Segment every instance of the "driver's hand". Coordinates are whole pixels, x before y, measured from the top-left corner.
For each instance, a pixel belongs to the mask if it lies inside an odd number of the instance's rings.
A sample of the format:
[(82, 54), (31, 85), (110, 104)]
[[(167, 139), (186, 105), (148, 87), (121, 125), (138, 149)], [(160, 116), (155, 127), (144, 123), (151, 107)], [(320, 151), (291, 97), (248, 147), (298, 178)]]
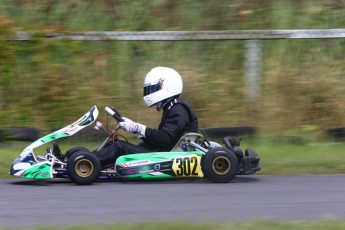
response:
[(128, 132), (135, 133), (138, 138), (142, 138), (145, 137), (146, 126), (139, 123), (134, 122), (128, 118), (124, 117), (121, 118), (125, 121), (119, 122), (120, 127), (124, 130)]

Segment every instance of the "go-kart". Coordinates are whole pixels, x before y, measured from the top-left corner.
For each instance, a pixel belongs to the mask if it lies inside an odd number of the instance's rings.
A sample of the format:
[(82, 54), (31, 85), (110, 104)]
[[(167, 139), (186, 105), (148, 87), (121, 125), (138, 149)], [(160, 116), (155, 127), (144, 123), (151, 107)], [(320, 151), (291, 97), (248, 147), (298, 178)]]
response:
[[(36, 179), (69, 178), (78, 185), (87, 185), (99, 180), (117, 180), (166, 179), (189, 178), (206, 178), (213, 182), (220, 183), (230, 182), (237, 175), (243, 175), (252, 174), (260, 170), (259, 157), (252, 149), (246, 149), (244, 155), (240, 147), (240, 139), (235, 137), (228, 136), (223, 139), (225, 147), (218, 143), (212, 141), (208, 141), (204, 136), (198, 133), (185, 133), (180, 139), (170, 152), (157, 152), (132, 154), (119, 157), (114, 164), (106, 166), (102, 165), (94, 152), (98, 151), (104, 147), (108, 141), (119, 141), (120, 137), (117, 133), (118, 126), (110, 132), (109, 127), (109, 118), (106, 126), (96, 120), (100, 111), (94, 105), (88, 112), (75, 122), (63, 128), (41, 138), (32, 143), (23, 150), (19, 157), (14, 160), (10, 170), (10, 174), (22, 178)], [(46, 152), (43, 156), (35, 156), (33, 150), (44, 144), (60, 138), (71, 136), (93, 123), (96, 129), (102, 130), (108, 134), (107, 138), (98, 149), (91, 151), (84, 147), (75, 147), (68, 150), (65, 154), (61, 154), (60, 148), (56, 142), (53, 144), (53, 148), (47, 147)], [(114, 108), (105, 107), (105, 112), (119, 122), (123, 120), (118, 111)]]

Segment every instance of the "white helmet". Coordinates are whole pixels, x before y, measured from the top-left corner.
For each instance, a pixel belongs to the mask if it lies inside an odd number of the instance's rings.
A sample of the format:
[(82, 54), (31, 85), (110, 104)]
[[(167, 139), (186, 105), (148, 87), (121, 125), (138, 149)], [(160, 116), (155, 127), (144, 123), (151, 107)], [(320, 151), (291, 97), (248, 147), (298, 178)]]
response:
[(164, 100), (177, 95), (181, 94), (183, 89), (183, 84), (182, 79), (179, 73), (173, 69), (166, 67), (155, 67), (148, 72), (145, 78), (144, 85), (144, 95), (143, 99), (145, 103), (148, 107), (152, 106)]

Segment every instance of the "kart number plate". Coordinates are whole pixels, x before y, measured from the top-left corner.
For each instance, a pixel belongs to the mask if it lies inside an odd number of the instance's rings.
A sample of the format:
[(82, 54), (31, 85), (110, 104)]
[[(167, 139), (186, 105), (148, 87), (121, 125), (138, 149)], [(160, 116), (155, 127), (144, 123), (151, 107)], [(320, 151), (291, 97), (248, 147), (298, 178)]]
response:
[(201, 160), (201, 156), (200, 156), (196, 154), (190, 154), (192, 155), (180, 156), (174, 158), (172, 168), (174, 172), (177, 177), (203, 177), (203, 173), (202, 173), (200, 164)]

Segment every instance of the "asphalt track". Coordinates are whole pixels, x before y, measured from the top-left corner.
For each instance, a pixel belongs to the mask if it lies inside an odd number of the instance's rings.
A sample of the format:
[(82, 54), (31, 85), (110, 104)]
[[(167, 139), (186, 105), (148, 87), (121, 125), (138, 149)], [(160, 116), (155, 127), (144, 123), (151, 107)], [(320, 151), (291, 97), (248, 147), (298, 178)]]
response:
[(321, 175), (287, 176), (254, 175), (252, 176), (241, 176), (227, 184), (217, 184), (211, 183), (206, 180), (193, 180), (150, 182), (99, 182), (89, 186), (78, 186), (66, 180), (44, 181), (37, 182), (23, 179), (6, 179), (0, 180), (0, 228), (9, 227), (55, 226), (88, 223), (109, 223), (120, 222), (124, 223), (147, 222), (152, 220), (165, 221), (179, 220), (197, 222), (195, 221), (240, 222), (255, 219), (297, 220), (345, 219), (345, 175)]

